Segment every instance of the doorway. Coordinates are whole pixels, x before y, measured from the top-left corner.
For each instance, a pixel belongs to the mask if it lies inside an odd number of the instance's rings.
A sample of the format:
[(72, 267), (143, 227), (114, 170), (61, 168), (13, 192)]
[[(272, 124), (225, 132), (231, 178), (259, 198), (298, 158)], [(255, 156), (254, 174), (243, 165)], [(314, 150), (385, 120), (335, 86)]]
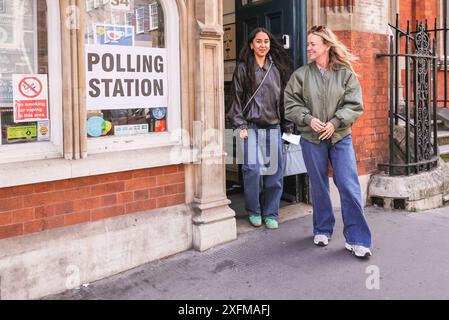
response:
[[(268, 29), (287, 50), (293, 62), (293, 70), (307, 63), (306, 50), (306, 1), (302, 0), (235, 0), (235, 16), (236, 50), (237, 55), (253, 29), (260, 27)], [(241, 170), (241, 165), (235, 164), (228, 164), (226, 170), (227, 182), (226, 180), (227, 194), (232, 203), (231, 206), (236, 213), (237, 217), (246, 216), (243, 194), (243, 182)], [(309, 193), (308, 178), (306, 174), (284, 177), (284, 191), (281, 203), (281, 207), (287, 206), (293, 203), (309, 203)], [(230, 87), (231, 81), (225, 82), (225, 94), (227, 100), (229, 97)], [(230, 128), (229, 123), (226, 128)]]

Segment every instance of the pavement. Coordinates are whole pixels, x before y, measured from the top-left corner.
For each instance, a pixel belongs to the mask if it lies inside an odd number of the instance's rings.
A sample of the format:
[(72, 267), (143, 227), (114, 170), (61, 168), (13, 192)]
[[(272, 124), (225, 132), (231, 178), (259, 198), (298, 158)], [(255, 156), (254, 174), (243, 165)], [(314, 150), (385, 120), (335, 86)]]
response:
[(373, 235), (373, 256), (366, 260), (358, 259), (345, 250), (340, 209), (335, 210), (337, 220), (333, 237), (328, 247), (318, 247), (313, 244), (311, 207), (304, 205), (284, 207), (282, 222), (278, 230), (268, 230), (264, 227), (258, 229), (245, 227), (246, 219), (239, 218), (239, 236), (237, 240), (214, 248), (202, 253), (190, 250), (162, 260), (156, 261), (65, 293), (44, 298), (48, 300), (112, 299), (125, 300), (271, 300), (330, 299), (344, 300), (361, 299), (449, 299), (449, 250), (445, 247), (449, 242), (449, 207), (415, 213), (371, 207), (366, 208), (367, 219)]

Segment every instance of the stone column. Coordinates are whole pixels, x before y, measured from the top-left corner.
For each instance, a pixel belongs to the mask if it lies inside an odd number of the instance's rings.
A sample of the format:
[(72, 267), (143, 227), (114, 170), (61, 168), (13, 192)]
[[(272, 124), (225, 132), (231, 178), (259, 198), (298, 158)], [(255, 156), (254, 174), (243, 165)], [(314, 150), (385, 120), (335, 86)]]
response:
[(196, 167), (195, 199), (193, 204), (196, 214), (193, 220), (193, 244), (195, 249), (202, 251), (222, 243), (236, 239), (237, 235), (236, 228), (235, 212), (229, 208), (230, 201), (226, 197), (225, 176), (224, 132), (225, 128), (224, 117), (224, 101), (223, 78), (224, 74), (223, 61), (223, 53), (222, 0), (195, 0), (195, 17), (197, 24), (197, 36), (195, 109), (196, 132), (195, 136), (196, 144), (201, 153), (201, 162)]

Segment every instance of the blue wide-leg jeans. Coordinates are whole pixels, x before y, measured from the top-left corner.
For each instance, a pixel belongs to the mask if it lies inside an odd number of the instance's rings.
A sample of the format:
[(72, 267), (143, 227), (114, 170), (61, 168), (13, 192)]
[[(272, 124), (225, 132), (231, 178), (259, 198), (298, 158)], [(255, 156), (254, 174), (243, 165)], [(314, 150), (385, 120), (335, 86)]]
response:
[(244, 162), (242, 166), (244, 185), (245, 206), (249, 215), (260, 215), (264, 218), (271, 218), (278, 219), (279, 207), (283, 189), (283, 157), (280, 125), (271, 126), (268, 128), (260, 128), (254, 124), (250, 124), (248, 131), (248, 138), (244, 140), (240, 140), (244, 155)]
[(313, 217), (314, 235), (322, 234), (331, 237), (335, 223), (335, 219), (330, 198), (330, 194), (328, 172), (328, 164), (330, 160), (333, 171), (333, 178), (339, 192), (341, 201), (344, 229), (343, 233), (347, 243), (351, 245), (361, 245), (367, 247), (371, 247), (372, 242), (370, 230), (365, 217), (361, 199), (361, 190), (358, 178), (356, 161), (351, 134), (332, 146), (331, 140), (323, 141), (319, 144), (315, 144), (301, 138), (301, 145), (306, 166), (310, 178), (313, 207)]

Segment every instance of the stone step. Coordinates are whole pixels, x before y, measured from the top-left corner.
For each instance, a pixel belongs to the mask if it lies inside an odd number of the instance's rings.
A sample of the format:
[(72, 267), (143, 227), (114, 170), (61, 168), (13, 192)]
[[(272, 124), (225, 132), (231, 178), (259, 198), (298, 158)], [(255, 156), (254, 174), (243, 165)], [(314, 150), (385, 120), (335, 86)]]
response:
[(449, 162), (449, 145), (440, 145), (439, 148), (441, 159), (442, 157), (445, 162)]
[[(449, 145), (449, 131), (443, 130), (439, 130), (437, 134), (438, 138), (438, 143), (440, 146), (445, 145)], [(432, 136), (433, 138), (433, 135)]]
[(437, 111), (437, 118), (443, 121), (443, 125), (448, 128), (449, 128), (449, 108), (438, 108)]

